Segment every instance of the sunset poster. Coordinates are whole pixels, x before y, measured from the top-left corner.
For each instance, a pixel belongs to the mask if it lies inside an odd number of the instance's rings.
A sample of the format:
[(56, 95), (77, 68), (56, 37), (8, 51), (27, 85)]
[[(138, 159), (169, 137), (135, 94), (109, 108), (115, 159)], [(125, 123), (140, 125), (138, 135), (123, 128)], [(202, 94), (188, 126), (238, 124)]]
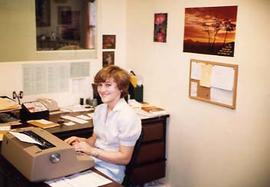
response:
[(220, 7), (211, 7), (189, 8), (185, 8), (185, 17), (184, 40), (183, 51), (186, 52), (216, 55), (233, 57), (234, 55), (235, 40), (236, 26), (237, 10), (237, 6), (222, 6)]

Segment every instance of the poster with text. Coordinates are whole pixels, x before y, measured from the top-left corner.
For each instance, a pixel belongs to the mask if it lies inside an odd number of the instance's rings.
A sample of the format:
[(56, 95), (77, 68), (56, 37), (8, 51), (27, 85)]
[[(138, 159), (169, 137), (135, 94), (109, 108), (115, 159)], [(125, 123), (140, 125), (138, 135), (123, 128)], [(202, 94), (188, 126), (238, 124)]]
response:
[(211, 7), (189, 8), (185, 8), (185, 17), (184, 40), (183, 51), (186, 52), (206, 54), (214, 55), (227, 56), (233, 57), (234, 53), (236, 28), (237, 6), (222, 6), (218, 7)]

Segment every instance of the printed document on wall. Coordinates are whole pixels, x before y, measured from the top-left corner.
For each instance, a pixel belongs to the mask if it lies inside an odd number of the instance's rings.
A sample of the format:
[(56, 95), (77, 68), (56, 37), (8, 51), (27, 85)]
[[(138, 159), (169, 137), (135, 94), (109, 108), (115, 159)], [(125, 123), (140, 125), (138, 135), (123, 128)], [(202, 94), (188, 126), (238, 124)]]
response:
[(211, 86), (214, 87), (222, 89), (229, 90), (231, 91), (233, 89), (234, 79), (234, 69), (232, 67), (214, 66), (212, 69), (212, 73)]

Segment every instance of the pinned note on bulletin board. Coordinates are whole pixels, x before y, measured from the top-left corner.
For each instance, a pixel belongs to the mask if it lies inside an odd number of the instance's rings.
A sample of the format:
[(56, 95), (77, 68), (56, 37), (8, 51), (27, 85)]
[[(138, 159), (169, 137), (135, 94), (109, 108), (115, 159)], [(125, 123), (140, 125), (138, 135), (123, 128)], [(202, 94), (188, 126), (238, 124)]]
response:
[(238, 76), (238, 65), (206, 61), (191, 59), (190, 62), (190, 66), (189, 89), (189, 97), (194, 99), (207, 102), (221, 106), (227, 107), (233, 109), (237, 108), (236, 107), (237, 80)]

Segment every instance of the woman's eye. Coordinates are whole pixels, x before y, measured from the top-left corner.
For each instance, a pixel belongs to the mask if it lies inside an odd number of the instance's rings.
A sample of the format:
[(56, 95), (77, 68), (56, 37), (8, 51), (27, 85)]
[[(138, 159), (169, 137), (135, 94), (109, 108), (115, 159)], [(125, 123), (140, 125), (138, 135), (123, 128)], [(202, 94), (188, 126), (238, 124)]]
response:
[(106, 87), (110, 87), (112, 85), (108, 83), (105, 84)]

